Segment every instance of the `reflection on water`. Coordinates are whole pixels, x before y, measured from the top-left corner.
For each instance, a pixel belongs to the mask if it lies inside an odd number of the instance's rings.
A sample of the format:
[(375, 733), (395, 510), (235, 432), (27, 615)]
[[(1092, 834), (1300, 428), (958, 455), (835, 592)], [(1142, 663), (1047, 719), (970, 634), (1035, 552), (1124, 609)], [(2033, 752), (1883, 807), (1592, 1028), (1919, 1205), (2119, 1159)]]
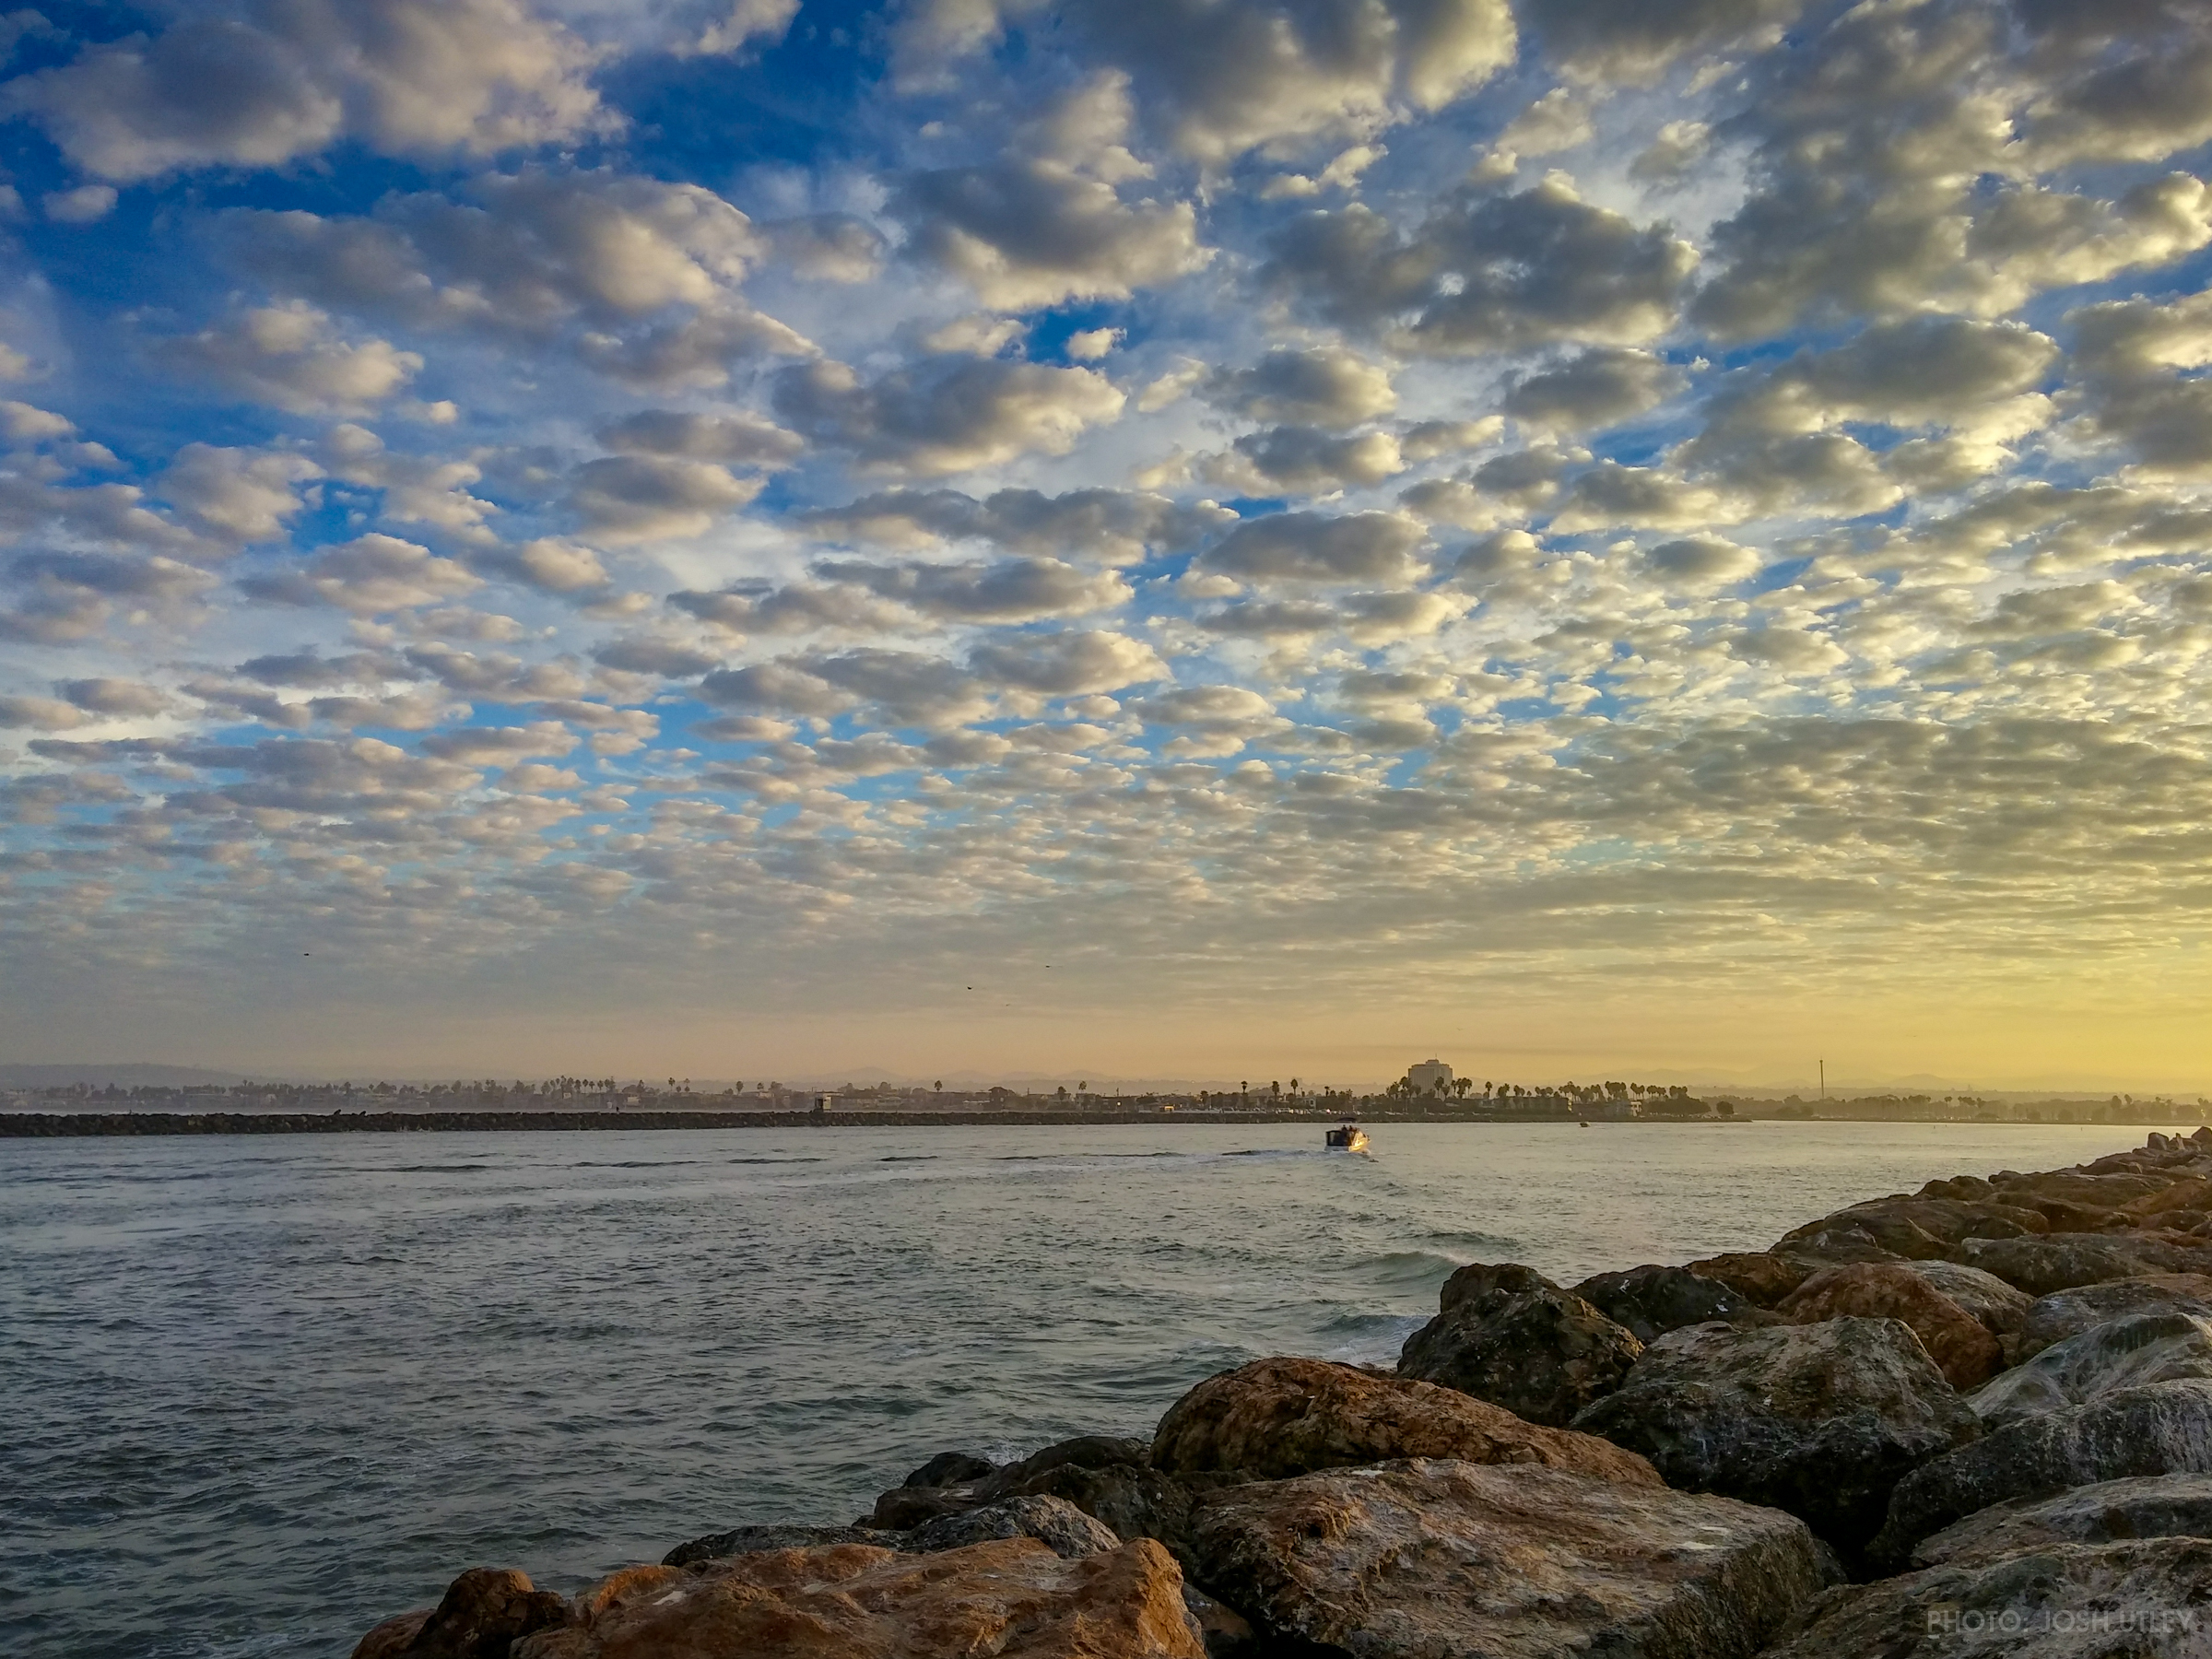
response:
[(1163, 1124), (1154, 1127), (596, 1133), (589, 1135), (370, 1135), (0, 1142), (0, 1651), (19, 1659), (199, 1659), (342, 1654), (376, 1618), (431, 1600), (461, 1566), (517, 1565), (559, 1588), (738, 1521), (850, 1519), (908, 1469), (949, 1446), (1006, 1457), (1077, 1431), (1147, 1432), (1167, 1403), (1210, 1371), (1269, 1351), (1388, 1360), (1458, 1263), (1517, 1258), (1558, 1277), (1761, 1244), (1823, 1210), (1946, 1174), (2065, 1165), (2124, 1145), (2129, 1130), (2052, 1125), (1378, 1125), (1368, 1158), (1321, 1152), (1319, 1126)]

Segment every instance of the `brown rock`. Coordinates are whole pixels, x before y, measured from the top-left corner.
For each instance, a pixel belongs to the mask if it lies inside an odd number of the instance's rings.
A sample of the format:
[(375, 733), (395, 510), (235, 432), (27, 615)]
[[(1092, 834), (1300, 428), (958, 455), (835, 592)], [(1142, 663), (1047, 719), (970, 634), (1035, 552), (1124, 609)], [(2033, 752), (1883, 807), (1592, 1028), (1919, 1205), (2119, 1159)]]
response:
[(368, 1632), (353, 1651), (351, 1659), (399, 1659), (434, 1609), (421, 1608), (386, 1619)]
[(1310, 1359), (1278, 1358), (1256, 1361), (1198, 1384), (1163, 1416), (1152, 1449), (1153, 1468), (1169, 1473), (1239, 1471), (1256, 1478), (1277, 1478), (1332, 1467), (1412, 1457), (1450, 1458), (1474, 1464), (1536, 1464), (1628, 1484), (1659, 1485), (1659, 1477), (1644, 1459), (1594, 1436), (1533, 1425), (1499, 1407), (1444, 1387)]
[(577, 1623), (534, 1636), (516, 1646), (512, 1659), (1206, 1659), (1198, 1630), (1183, 1603), (1182, 1573), (1159, 1544), (1140, 1538), (1114, 1550), (1066, 1560), (1033, 1538), (983, 1542), (936, 1555), (902, 1555), (858, 1544), (714, 1559), (693, 1569), (634, 1568), (581, 1600)]
[(1736, 1253), (1714, 1256), (1687, 1264), (1688, 1271), (1726, 1285), (1760, 1307), (1772, 1308), (1816, 1270), (1815, 1263), (1765, 1253)]
[(757, 1524), (741, 1525), (690, 1540), (671, 1549), (663, 1559), (662, 1565), (678, 1568), (712, 1558), (841, 1543), (865, 1543), (895, 1547), (900, 1535), (868, 1527), (844, 1527), (783, 1524)]
[(1655, 1487), (1596, 1480), (1548, 1468), (1417, 1460), (1226, 1488), (1200, 1499), (1192, 1536), (1209, 1584), (1276, 1638), (1371, 1659), (1559, 1659), (1595, 1653), (1651, 1659), (1747, 1659), (1828, 1582), (1825, 1558), (1802, 1523), (1772, 1510)]
[(2159, 1192), (2133, 1200), (2120, 1206), (2119, 1213), (2136, 1222), (2154, 1217), (2163, 1218), (2174, 1211), (2201, 1211), (2212, 1205), (2212, 1181), (2203, 1177), (2186, 1177)]
[(1983, 1270), (1956, 1263), (1933, 1261), (1910, 1263), (1910, 1270), (1948, 1298), (2000, 1338), (2019, 1334), (2035, 1299)]
[(354, 1651), (354, 1659), (507, 1659), (512, 1643), (530, 1633), (560, 1624), (570, 1613), (568, 1600), (554, 1593), (535, 1589), (528, 1576), (517, 1571), (474, 1568), (453, 1580), (438, 1606), (426, 1613), (412, 1613), (386, 1620), (370, 1632)]
[(1811, 1277), (1778, 1306), (1776, 1312), (1787, 1323), (1804, 1324), (1846, 1316), (1898, 1319), (1911, 1328), (1953, 1387), (1962, 1392), (1978, 1387), (2002, 1367), (2003, 1354), (1997, 1337), (1972, 1315), (1914, 1272), (1901, 1265), (1862, 1264), (1829, 1268)]

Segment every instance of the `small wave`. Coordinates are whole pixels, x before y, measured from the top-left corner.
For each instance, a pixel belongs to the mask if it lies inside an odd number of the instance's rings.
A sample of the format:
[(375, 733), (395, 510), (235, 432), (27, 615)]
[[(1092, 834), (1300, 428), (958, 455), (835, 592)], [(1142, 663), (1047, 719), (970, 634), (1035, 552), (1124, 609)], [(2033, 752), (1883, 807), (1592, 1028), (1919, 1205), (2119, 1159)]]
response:
[(1448, 1247), (1464, 1246), (1480, 1251), (1516, 1250), (1524, 1247), (1522, 1240), (1510, 1235), (1500, 1235), (1472, 1230), (1468, 1230), (1433, 1231), (1424, 1236), (1430, 1242)]
[(1324, 1337), (1336, 1339), (1321, 1357), (1345, 1363), (1394, 1364), (1406, 1339), (1427, 1321), (1420, 1315), (1348, 1314), (1331, 1320), (1324, 1329)]
[(1422, 1287), (1440, 1281), (1465, 1264), (1452, 1256), (1422, 1250), (1404, 1250), (1386, 1253), (1359, 1263), (1360, 1277), (1373, 1278), (1393, 1286)]
[(634, 1169), (687, 1167), (705, 1161), (694, 1159), (645, 1160), (644, 1159), (612, 1161), (582, 1161), (570, 1167), (583, 1169), (606, 1168), (610, 1169)]
[(912, 1161), (934, 1161), (940, 1155), (927, 1154), (925, 1155), (885, 1155), (879, 1161), (887, 1163), (897, 1163)]
[(774, 1157), (770, 1156), (735, 1158), (724, 1160), (728, 1165), (763, 1165), (808, 1164), (825, 1161), (822, 1158), (814, 1156)]
[(435, 1164), (391, 1167), (386, 1172), (394, 1173), (463, 1173), (491, 1172), (497, 1167), (480, 1163), (462, 1164)]

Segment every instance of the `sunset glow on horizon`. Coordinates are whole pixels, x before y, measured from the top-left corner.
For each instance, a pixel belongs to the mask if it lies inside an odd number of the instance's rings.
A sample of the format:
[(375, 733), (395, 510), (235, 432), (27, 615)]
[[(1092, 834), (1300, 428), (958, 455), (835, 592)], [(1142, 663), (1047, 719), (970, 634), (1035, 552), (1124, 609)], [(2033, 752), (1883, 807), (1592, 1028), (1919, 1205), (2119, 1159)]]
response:
[(1381, 1082), (1433, 1052), (1476, 1076), (1833, 1084), (2206, 1090), (2212, 1064), (2212, 19), (2188, 0), (1073, 0), (1051, 8), (1002, 0), (374, 0), (146, 4), (1, 18), (0, 378), (0, 1061), (172, 1063), (312, 1076), (1009, 1076)]

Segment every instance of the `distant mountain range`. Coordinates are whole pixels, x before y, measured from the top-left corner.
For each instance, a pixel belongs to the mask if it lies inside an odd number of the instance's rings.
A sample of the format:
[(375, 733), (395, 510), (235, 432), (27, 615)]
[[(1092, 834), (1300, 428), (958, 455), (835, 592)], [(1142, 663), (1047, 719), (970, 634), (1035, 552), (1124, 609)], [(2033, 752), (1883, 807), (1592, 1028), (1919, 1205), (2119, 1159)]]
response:
[(244, 1080), (246, 1073), (154, 1064), (0, 1065), (0, 1088), (53, 1088), (83, 1085), (98, 1088), (226, 1086)]

